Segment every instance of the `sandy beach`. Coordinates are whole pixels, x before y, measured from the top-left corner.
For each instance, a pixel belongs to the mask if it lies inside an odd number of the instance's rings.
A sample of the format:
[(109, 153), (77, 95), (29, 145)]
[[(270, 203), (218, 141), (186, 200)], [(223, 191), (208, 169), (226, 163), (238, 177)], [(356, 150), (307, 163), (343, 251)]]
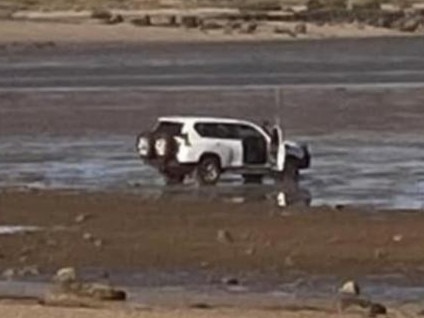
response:
[[(56, 44), (67, 43), (106, 43), (127, 42), (131, 43), (154, 42), (200, 42), (244, 41), (291, 40), (334, 38), (352, 38), (394, 36), (414, 36), (394, 30), (349, 24), (317, 26), (312, 24), (308, 25), (308, 33), (294, 37), (287, 34), (274, 34), (272, 24), (260, 26), (258, 31), (253, 34), (241, 34), (237, 33), (227, 34), (220, 30), (213, 30), (205, 32), (196, 29), (192, 30), (181, 28), (159, 27), (137, 27), (130, 24), (110, 25), (104, 25), (93, 22), (74, 23), (25, 21), (0, 21), (0, 43), (7, 44), (29, 44), (40, 42), (52, 42)], [(280, 25), (293, 29), (297, 23), (284, 23)]]

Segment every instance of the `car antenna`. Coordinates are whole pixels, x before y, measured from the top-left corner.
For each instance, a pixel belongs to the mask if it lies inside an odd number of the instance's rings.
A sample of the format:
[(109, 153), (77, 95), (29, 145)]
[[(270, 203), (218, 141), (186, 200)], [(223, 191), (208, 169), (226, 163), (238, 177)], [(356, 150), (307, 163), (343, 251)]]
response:
[(283, 101), (284, 103), (283, 97), (283, 93), (281, 88), (280, 87), (276, 87), (275, 92), (275, 124), (279, 126), (281, 128), (283, 135), (285, 134), (284, 129), (284, 127), (280, 124), (282, 123), (280, 115), (280, 110), (284, 110), (283, 107), (284, 106)]

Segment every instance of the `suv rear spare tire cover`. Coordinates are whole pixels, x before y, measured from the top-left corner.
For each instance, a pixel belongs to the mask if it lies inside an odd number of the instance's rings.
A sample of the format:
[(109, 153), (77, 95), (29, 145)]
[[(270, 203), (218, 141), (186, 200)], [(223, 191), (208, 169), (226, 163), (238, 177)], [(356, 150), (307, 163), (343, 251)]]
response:
[(165, 159), (170, 159), (174, 157), (177, 151), (177, 144), (174, 138), (170, 135), (166, 133), (160, 133), (156, 135), (155, 136), (153, 146), (155, 153), (158, 158)]

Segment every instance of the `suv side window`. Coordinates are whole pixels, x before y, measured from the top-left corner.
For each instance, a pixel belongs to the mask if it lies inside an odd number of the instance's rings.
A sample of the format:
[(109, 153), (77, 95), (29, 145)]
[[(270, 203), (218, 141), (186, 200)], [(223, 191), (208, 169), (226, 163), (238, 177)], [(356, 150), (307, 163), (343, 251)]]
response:
[(169, 134), (173, 136), (180, 135), (182, 130), (183, 124), (174, 122), (161, 121), (155, 129), (154, 132), (159, 133), (165, 133)]
[(237, 124), (239, 125), (235, 125), (236, 130), (237, 138), (242, 139), (249, 137), (256, 137), (263, 138), (263, 135), (256, 129), (250, 126), (241, 124)]
[(194, 128), (200, 136), (208, 138), (212, 138), (227, 139), (234, 138), (233, 127), (230, 125), (218, 123), (198, 123), (194, 125)]

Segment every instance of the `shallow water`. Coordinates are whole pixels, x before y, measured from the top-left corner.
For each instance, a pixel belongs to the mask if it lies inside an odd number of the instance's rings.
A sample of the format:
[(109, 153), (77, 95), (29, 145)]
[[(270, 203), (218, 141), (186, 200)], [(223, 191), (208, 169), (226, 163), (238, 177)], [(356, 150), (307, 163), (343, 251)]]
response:
[(255, 200), (274, 200), (279, 191), (287, 192), (291, 203), (322, 205), (346, 204), (365, 205), (388, 208), (408, 208), (419, 209), (424, 207), (424, 143), (418, 136), (410, 135), (381, 136), (362, 134), (353, 135), (336, 135), (302, 136), (296, 139), (309, 143), (312, 154), (312, 167), (304, 172), (298, 185), (288, 188), (275, 185), (272, 180), (265, 180), (264, 185), (243, 185), (239, 177), (231, 175), (224, 175), (219, 185), (206, 191), (189, 184), (179, 187), (166, 187), (163, 180), (155, 170), (143, 164), (138, 158), (134, 148), (134, 137), (125, 135), (92, 136), (88, 137), (8, 136), (0, 137), (0, 187), (52, 189), (113, 190), (138, 191), (147, 195), (187, 199), (194, 197), (204, 199), (221, 199), (238, 201)]
[[(206, 304), (216, 307), (224, 306), (253, 307), (274, 307), (311, 301), (321, 301), (333, 303), (337, 296), (337, 289), (344, 282), (341, 278), (326, 276), (311, 276), (303, 277), (299, 275), (284, 278), (276, 277), (240, 276), (240, 285), (228, 286), (221, 282), (222, 276), (215, 274), (194, 271), (166, 272), (149, 271), (145, 272), (124, 272), (110, 272), (109, 282), (124, 289), (128, 292), (128, 301), (132, 304), (140, 304), (148, 306), (172, 307), (179, 306), (190, 306), (196, 304)], [(411, 302), (421, 302), (424, 291), (422, 280), (408, 278), (400, 274), (395, 275), (384, 275), (364, 277), (358, 281), (363, 297), (395, 306)], [(11, 281), (0, 281), (0, 298), (30, 298), (42, 297), (50, 288), (50, 276), (45, 273), (40, 276)], [(99, 281), (99, 274), (103, 271), (82, 271), (82, 280), (88, 282)]]

